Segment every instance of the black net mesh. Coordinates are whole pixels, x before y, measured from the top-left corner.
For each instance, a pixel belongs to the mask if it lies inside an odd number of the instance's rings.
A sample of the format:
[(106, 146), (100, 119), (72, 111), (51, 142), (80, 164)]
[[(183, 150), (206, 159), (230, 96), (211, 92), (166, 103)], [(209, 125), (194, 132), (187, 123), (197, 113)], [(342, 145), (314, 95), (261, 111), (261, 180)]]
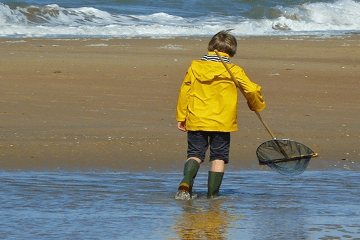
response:
[(285, 139), (277, 140), (279, 139), (274, 139), (263, 143), (258, 147), (257, 152), (257, 156), (260, 164), (265, 164), (274, 170), (284, 175), (291, 176), (298, 175), (304, 172), (308, 165), (310, 160), (314, 153), (311, 149), (300, 143), (295, 141)]

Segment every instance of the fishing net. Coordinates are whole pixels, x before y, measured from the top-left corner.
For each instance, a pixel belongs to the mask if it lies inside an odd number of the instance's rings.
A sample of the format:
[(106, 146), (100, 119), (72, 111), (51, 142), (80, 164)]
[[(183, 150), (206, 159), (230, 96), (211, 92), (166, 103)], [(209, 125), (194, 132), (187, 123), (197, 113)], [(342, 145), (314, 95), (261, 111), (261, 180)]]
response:
[[(282, 139), (284, 140), (278, 140), (268, 126), (258, 111), (254, 111), (262, 123), (273, 139), (263, 143), (258, 147), (257, 152), (258, 159), (260, 164), (265, 164), (274, 170), (284, 175), (290, 176), (299, 175), (305, 171), (310, 161), (311, 157), (316, 157), (318, 153), (314, 153), (311, 149), (300, 143), (290, 140)], [(214, 50), (217, 55), (226, 69), (229, 73), (236, 86), (241, 90), (242, 88), (229, 68), (218, 51)], [(241, 91), (243, 94), (245, 93)]]
[(279, 139), (274, 139), (263, 143), (259, 146), (256, 152), (260, 164), (265, 164), (274, 170), (281, 174), (289, 176), (294, 176), (303, 173), (306, 169), (312, 157), (318, 155), (309, 148), (303, 144), (295, 141), (285, 139), (277, 140)]

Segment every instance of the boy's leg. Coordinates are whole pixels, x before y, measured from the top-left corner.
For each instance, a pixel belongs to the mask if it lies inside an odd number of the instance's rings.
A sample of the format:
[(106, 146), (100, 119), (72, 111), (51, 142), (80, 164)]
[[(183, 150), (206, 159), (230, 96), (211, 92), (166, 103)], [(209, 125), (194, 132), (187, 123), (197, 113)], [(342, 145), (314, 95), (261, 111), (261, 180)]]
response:
[(188, 152), (187, 150), (188, 159), (184, 165), (184, 177), (179, 186), (178, 191), (175, 198), (180, 199), (189, 199), (192, 192), (192, 188), (194, 183), (194, 180), (202, 162), (205, 157), (205, 153), (208, 147), (208, 143), (207, 136), (205, 132), (197, 131), (188, 131)]
[(230, 138), (230, 133), (222, 132), (215, 132), (210, 138), (210, 160), (212, 163), (211, 171), (209, 171), (208, 180), (208, 190), (207, 197), (209, 198), (218, 196), (219, 191), (222, 181), (225, 169), (225, 164), (227, 164), (229, 160)]
[(200, 167), (201, 160), (197, 158), (193, 157), (187, 160), (184, 165), (184, 177), (179, 186), (178, 190), (181, 191), (189, 192), (191, 194), (194, 181), (195, 178)]
[(222, 160), (216, 159), (218, 160), (213, 160), (212, 162), (211, 171), (216, 172), (224, 172), (225, 170), (225, 162)]
[(175, 199), (184, 200), (189, 200), (191, 199), (192, 189), (194, 181), (195, 178), (200, 167), (201, 160), (197, 158), (192, 157), (187, 160), (184, 165), (184, 177), (180, 184), (178, 188), (178, 190), (175, 196)]
[(224, 173), (225, 162), (222, 160), (213, 160), (212, 163), (211, 171), (209, 171), (208, 178), (208, 188), (207, 197), (209, 198), (218, 196), (219, 191), (222, 181)]

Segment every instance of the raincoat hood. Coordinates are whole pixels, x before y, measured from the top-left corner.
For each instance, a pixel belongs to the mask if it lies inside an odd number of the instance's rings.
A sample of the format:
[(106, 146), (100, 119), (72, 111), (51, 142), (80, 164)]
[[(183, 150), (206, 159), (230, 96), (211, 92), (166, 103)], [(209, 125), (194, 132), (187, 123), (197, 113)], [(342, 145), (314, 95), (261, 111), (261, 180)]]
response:
[[(219, 59), (219, 63), (215, 63), (212, 61), (194, 61), (192, 70), (193, 74), (198, 81), (203, 82), (207, 82), (212, 81), (216, 78), (222, 75), (228, 75), (226, 70), (222, 64)], [(225, 53), (221, 53), (220, 52), (221, 56), (229, 58), (229, 55)], [(209, 52), (208, 55), (216, 55), (215, 52)]]

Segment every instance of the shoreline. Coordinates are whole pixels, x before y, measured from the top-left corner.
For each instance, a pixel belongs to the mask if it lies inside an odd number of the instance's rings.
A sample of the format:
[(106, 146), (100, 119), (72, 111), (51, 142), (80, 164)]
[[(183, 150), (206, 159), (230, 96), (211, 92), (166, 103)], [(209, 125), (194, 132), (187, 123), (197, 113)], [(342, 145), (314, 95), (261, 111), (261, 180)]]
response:
[[(175, 108), (179, 88), (188, 66), (192, 60), (201, 58), (206, 52), (208, 38), (201, 37), (154, 39), (150, 38), (130, 39), (99, 37), (81, 38), (0, 38), (0, 87), (1, 91), (0, 104), (0, 170), (12, 171), (21, 170), (73, 170), (156, 171), (182, 171), (186, 155), (186, 135), (176, 129)], [(360, 132), (357, 121), (359, 109), (358, 100), (360, 68), (360, 35), (319, 38), (314, 36), (260, 37), (238, 37), (238, 52), (232, 60), (243, 68), (251, 80), (261, 85), (267, 108), (261, 113), (278, 138), (289, 138), (303, 143), (320, 154), (309, 163), (308, 170), (329, 170), (334, 169), (359, 170), (360, 152), (357, 148), (360, 138)], [(247, 109), (246, 103), (239, 94), (239, 106), (238, 113), (239, 131), (232, 134), (230, 161), (226, 171), (251, 170), (267, 170), (267, 166), (258, 166), (255, 148), (271, 138), (253, 112)], [(202, 170), (206, 170), (208, 163), (206, 159)]]

